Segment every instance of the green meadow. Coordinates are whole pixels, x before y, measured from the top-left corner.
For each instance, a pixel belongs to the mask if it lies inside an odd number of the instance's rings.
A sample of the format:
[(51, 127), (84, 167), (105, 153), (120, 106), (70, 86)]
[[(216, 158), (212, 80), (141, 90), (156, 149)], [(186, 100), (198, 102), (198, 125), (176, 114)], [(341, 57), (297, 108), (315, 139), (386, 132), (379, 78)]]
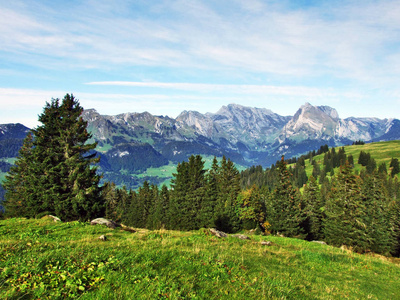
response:
[[(204, 229), (190, 232), (169, 231), (165, 230), (151, 231), (142, 229), (132, 232), (79, 222), (57, 223), (49, 219), (15, 219), (0, 220), (0, 299), (237, 299), (400, 299), (400, 270), (399, 259), (387, 258), (371, 254), (367, 255), (356, 254), (347, 249), (341, 249), (302, 240), (272, 236), (249, 235), (250, 240), (241, 240), (233, 236), (217, 238)], [(272, 245), (262, 245), (261, 241), (270, 241)], [(106, 242), (99, 239), (100, 235), (106, 235)]]
[[(344, 146), (345, 152), (347, 156), (352, 155), (354, 159), (354, 171), (357, 172), (361, 171), (364, 167), (357, 163), (360, 155), (360, 150), (370, 154), (371, 158), (375, 159), (377, 166), (384, 162), (388, 171), (391, 159), (396, 158), (400, 159), (400, 140), (395, 141), (379, 142), (371, 143), (367, 143), (363, 145), (356, 145)], [(320, 165), (322, 170), (323, 165), (324, 153), (313, 158)], [(307, 159), (306, 161), (306, 172), (309, 177), (312, 173), (313, 167)], [(337, 153), (341, 147), (337, 147), (335, 149)], [(290, 166), (294, 167), (295, 163)]]

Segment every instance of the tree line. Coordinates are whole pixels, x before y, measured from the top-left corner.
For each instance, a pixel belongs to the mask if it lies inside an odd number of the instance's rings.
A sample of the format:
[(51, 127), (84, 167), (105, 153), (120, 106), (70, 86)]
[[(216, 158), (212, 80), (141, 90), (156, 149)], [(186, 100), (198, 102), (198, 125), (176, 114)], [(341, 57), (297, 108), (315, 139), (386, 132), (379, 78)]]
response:
[[(205, 227), (215, 227), (226, 232), (236, 232), (240, 230), (256, 228), (261, 232), (312, 240), (323, 240), (335, 246), (346, 245), (359, 252), (373, 251), (387, 255), (399, 255), (400, 223), (399, 183), (395, 174), (399, 161), (392, 160), (389, 175), (386, 168), (374, 165), (371, 158), (362, 163), (367, 167), (358, 174), (354, 173), (354, 158), (344, 152), (344, 148), (335, 149), (322, 146), (320, 150), (292, 160), (292, 166), (283, 158), (270, 168), (252, 167), (240, 173), (231, 161), (224, 157), (219, 162), (215, 157), (209, 170), (205, 169), (202, 157), (197, 155), (179, 163), (171, 181), (171, 187), (150, 185), (147, 181), (136, 191), (119, 188), (111, 182), (100, 185), (100, 177), (95, 170), (99, 159), (94, 151), (96, 143), (87, 143), (91, 136), (86, 129), (87, 123), (80, 117), (83, 109), (73, 95), (67, 94), (62, 101), (55, 99), (47, 103), (39, 119), (42, 124), (28, 134), (20, 150), (16, 163), (10, 170), (3, 185), (6, 191), (4, 204), (7, 216), (38, 217), (45, 214), (56, 214), (63, 220), (89, 220), (95, 217), (104, 216), (130, 226), (154, 229), (194, 230)], [(307, 176), (304, 165), (307, 158), (313, 166), (312, 175)], [(317, 154), (324, 154), (323, 163), (319, 164), (314, 158)]]

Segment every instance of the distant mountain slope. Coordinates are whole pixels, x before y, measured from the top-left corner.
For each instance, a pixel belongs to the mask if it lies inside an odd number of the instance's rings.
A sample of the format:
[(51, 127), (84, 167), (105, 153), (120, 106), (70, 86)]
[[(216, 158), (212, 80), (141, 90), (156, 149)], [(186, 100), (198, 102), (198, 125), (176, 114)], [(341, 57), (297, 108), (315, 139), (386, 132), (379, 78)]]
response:
[(100, 149), (108, 150), (120, 143), (134, 142), (148, 144), (168, 160), (178, 162), (193, 154), (204, 154), (220, 156), (225, 155), (238, 163), (246, 165), (260, 164), (267, 166), (276, 161), (280, 155), (288, 155), (295, 156), (324, 144), (331, 146), (338, 146), (348, 144), (356, 140), (363, 140), (367, 142), (377, 140), (390, 140), (399, 138), (400, 121), (396, 119), (358, 118), (353, 117), (341, 120), (335, 109), (327, 106), (315, 106), (307, 103), (298, 109), (294, 116), (281, 116), (265, 108), (254, 108), (233, 104), (221, 108), (218, 112), (202, 114), (195, 111), (184, 111), (175, 119), (162, 116), (154, 116), (149, 113), (129, 113), (112, 116), (101, 116), (94, 110), (88, 110), (84, 111), (84, 117), (88, 122), (95, 139), (100, 142)]
[(0, 124), (0, 158), (7, 157), (16, 157), (18, 154), (18, 152), (21, 147), (23, 143), (23, 140), (29, 131), (30, 129), (23, 125), (18, 123), (14, 124)]
[[(341, 119), (336, 109), (326, 106), (316, 106), (306, 103), (298, 109), (294, 116), (282, 116), (264, 108), (255, 108), (234, 104), (225, 105), (215, 113), (204, 114), (194, 111), (184, 111), (176, 118), (153, 115), (147, 112), (137, 113), (126, 113), (115, 115), (100, 115), (95, 109), (88, 109), (83, 112), (83, 117), (88, 123), (88, 129), (93, 135), (92, 141), (98, 142), (97, 150), (101, 156), (101, 170), (105, 175), (104, 179), (122, 178), (120, 184), (130, 185), (137, 180), (131, 176), (144, 172), (145, 168), (153, 167), (158, 168), (171, 162), (175, 164), (187, 159), (192, 154), (221, 157), (224, 155), (236, 163), (243, 166), (260, 165), (268, 167), (279, 159), (282, 154), (288, 157), (298, 156), (326, 144), (331, 147), (350, 144), (354, 141), (361, 140), (366, 142), (395, 140), (400, 138), (400, 119), (354, 118)], [(21, 124), (0, 124), (0, 157), (15, 157), (29, 129)]]

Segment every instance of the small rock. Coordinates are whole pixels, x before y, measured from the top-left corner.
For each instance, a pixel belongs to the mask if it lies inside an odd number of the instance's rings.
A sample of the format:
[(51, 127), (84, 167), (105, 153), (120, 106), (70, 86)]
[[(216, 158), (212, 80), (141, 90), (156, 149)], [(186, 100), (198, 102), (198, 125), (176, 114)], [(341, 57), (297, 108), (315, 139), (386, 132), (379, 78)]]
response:
[(261, 245), (271, 246), (273, 243), (270, 241), (261, 241)]
[(214, 235), (220, 238), (226, 238), (228, 235), (225, 233), (214, 228), (210, 228), (210, 232)]
[(327, 245), (327, 243), (323, 241), (317, 241), (315, 240), (311, 242), (322, 244), (325, 245)]
[(251, 239), (247, 236), (242, 234), (238, 234), (236, 235), (232, 235), (232, 237), (234, 237), (244, 240), (249, 240)]
[(105, 235), (101, 235), (99, 238), (100, 240), (105, 241), (107, 240), (107, 237)]
[(42, 218), (50, 218), (54, 220), (54, 222), (61, 222), (61, 221), (58, 217), (51, 215), (47, 215)]
[(111, 220), (110, 220), (103, 218), (98, 218), (91, 221), (91, 225), (105, 225), (110, 228), (115, 229), (115, 228), (120, 226), (119, 224)]

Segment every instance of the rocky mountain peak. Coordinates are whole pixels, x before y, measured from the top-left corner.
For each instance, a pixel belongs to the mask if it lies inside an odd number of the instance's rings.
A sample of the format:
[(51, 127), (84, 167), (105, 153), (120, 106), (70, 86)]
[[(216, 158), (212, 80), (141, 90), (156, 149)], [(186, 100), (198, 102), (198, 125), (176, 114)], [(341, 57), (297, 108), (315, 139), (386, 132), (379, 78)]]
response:
[(326, 138), (334, 136), (336, 126), (339, 118), (336, 110), (327, 106), (314, 106), (307, 102), (305, 105), (301, 106), (290, 121), (286, 125), (282, 133), (281, 138), (285, 137), (293, 140), (316, 139)]

